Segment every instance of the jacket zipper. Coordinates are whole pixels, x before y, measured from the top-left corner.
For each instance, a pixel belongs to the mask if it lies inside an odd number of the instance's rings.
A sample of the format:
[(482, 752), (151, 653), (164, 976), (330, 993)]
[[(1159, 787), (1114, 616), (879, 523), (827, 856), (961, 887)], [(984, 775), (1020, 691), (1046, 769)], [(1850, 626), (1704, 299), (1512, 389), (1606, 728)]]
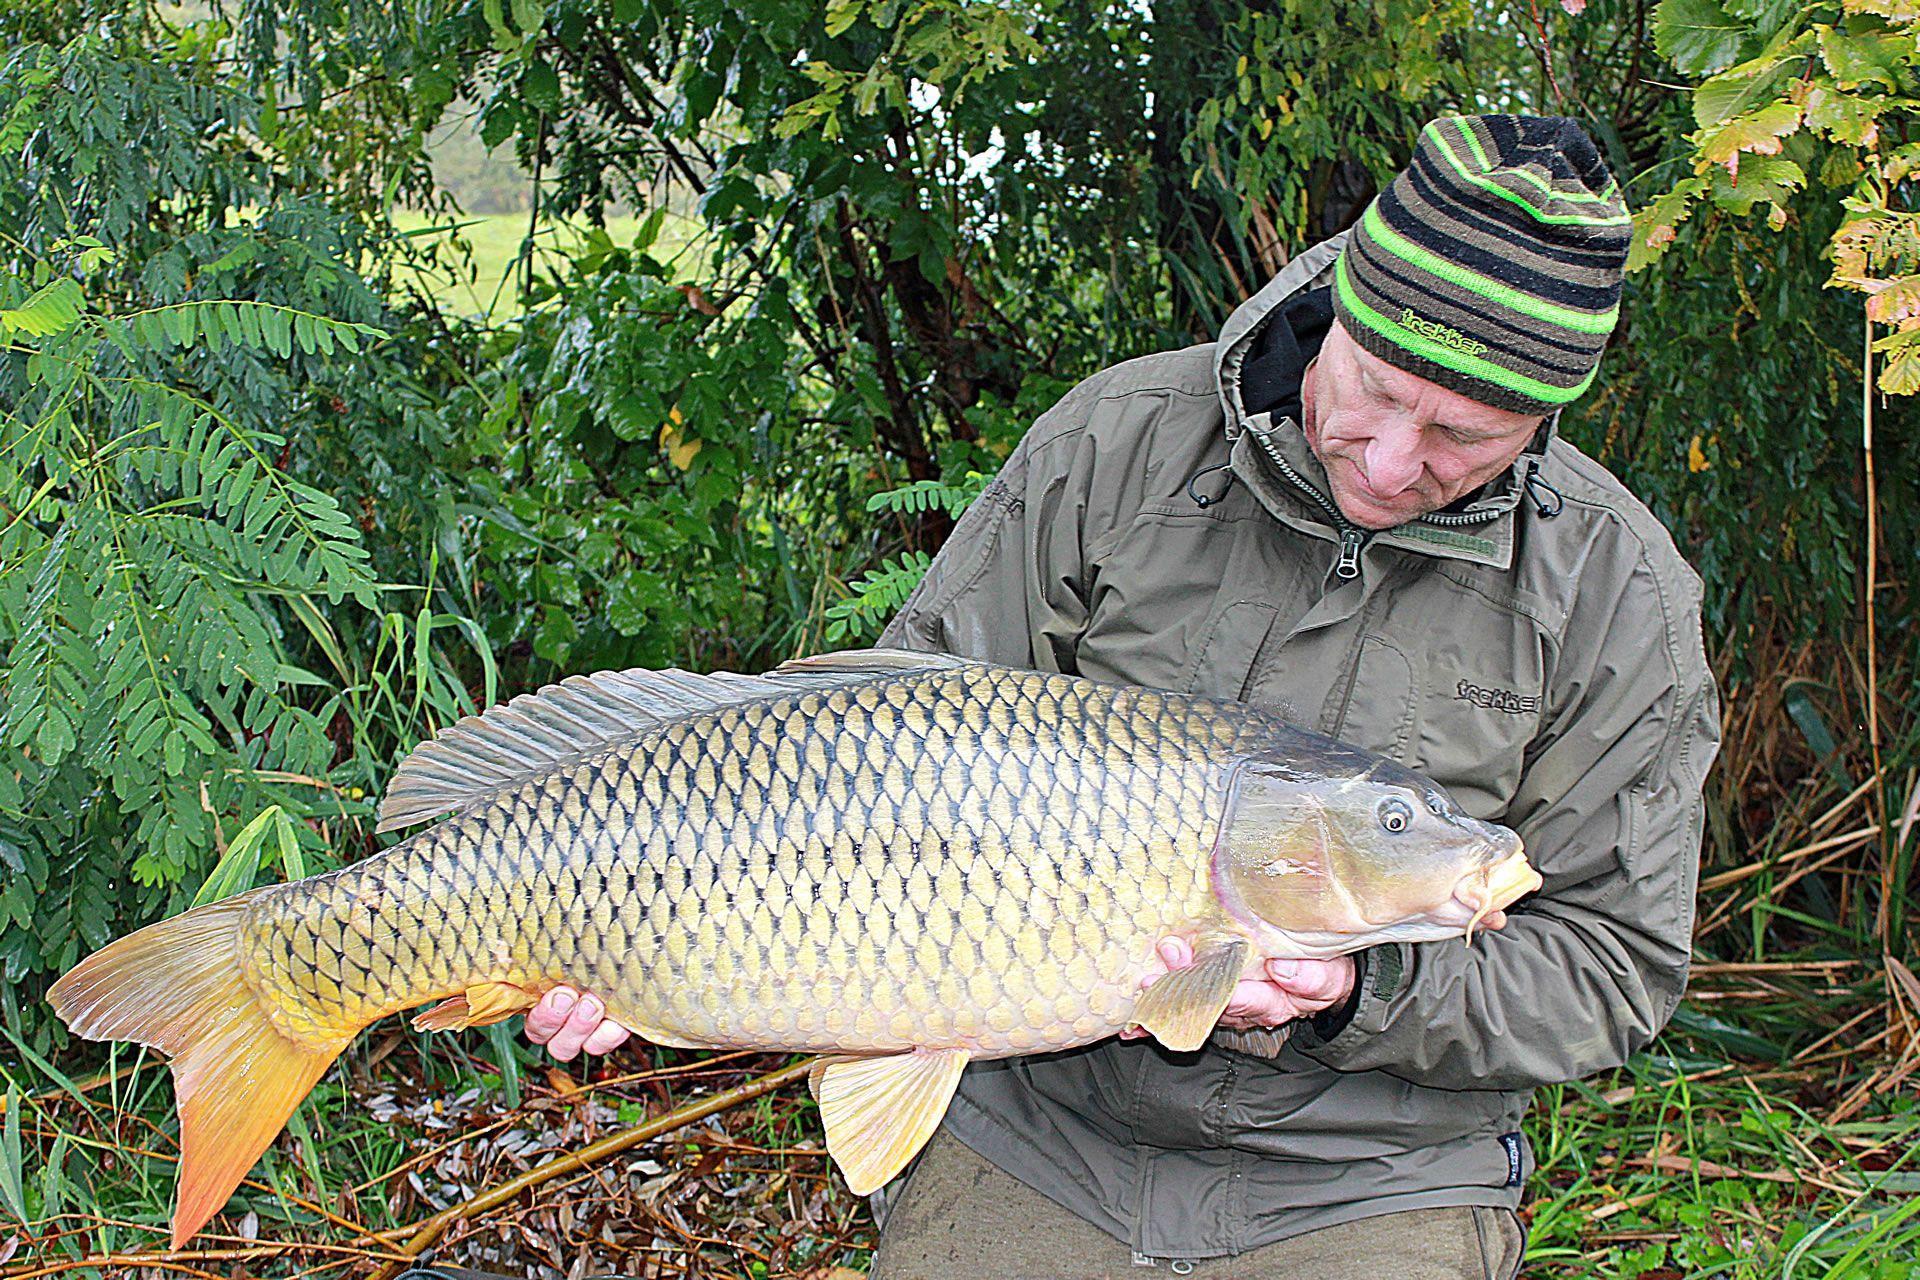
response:
[(1269, 433), (1255, 430), (1253, 434), (1285, 479), (1320, 508), (1334, 525), (1340, 536), (1340, 549), (1335, 568), (1336, 578), (1347, 581), (1359, 576), (1359, 555), (1370, 535), (1346, 519), (1336, 504), (1297, 472), (1270, 441)]

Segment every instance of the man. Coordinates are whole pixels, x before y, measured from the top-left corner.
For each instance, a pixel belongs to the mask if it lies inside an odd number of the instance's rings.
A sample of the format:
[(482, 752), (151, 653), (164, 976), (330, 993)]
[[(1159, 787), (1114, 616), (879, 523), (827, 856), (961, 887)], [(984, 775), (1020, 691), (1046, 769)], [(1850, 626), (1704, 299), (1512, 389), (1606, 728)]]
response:
[[(1272, 1057), (1223, 1046), (1175, 1055), (1146, 1039), (974, 1065), (887, 1217), (874, 1275), (964, 1277), (1122, 1275), (1512, 1277), (1524, 1238), (1514, 1212), (1532, 1161), (1520, 1125), (1532, 1088), (1615, 1066), (1666, 1023), (1685, 985), (1701, 822), (1700, 785), (1718, 745), (1717, 697), (1701, 648), (1698, 582), (1655, 519), (1607, 472), (1554, 435), (1558, 410), (1587, 388), (1614, 323), (1629, 227), (1618, 189), (1586, 134), (1566, 119), (1489, 116), (1439, 119), (1423, 130), (1412, 161), (1348, 233), (1305, 252), (1230, 318), (1215, 344), (1133, 360), (1089, 378), (1038, 421), (952, 537), (881, 642), (1254, 702), (1428, 772), (1471, 813), (1518, 829), (1546, 884), (1481, 941), (1390, 945), (1330, 961), (1270, 962), (1263, 981), (1243, 981), (1224, 1023), (1289, 1032)], [(550, 1001), (529, 1016), (529, 1033), (563, 1056), (617, 1042), (593, 1007), (568, 1019)]]

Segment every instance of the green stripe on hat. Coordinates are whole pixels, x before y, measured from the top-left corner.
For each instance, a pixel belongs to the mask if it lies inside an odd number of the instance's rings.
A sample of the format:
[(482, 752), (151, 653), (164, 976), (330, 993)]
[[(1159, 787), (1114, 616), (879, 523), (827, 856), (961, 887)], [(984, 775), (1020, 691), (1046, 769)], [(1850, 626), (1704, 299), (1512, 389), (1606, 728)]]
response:
[[(1336, 265), (1336, 291), (1345, 311), (1391, 344), (1442, 367), (1478, 381), (1485, 382), (1547, 406), (1557, 407), (1572, 402), (1589, 387), (1597, 373), (1597, 361), (1577, 384), (1567, 387), (1555, 386), (1456, 349), (1414, 331), (1375, 310), (1359, 299), (1353, 288), (1348, 269), (1349, 252), (1343, 250)], [(1471, 396), (1472, 390), (1454, 387)]]
[[(1528, 169), (1508, 169), (1512, 176), (1531, 183), (1546, 197), (1579, 203), (1611, 204), (1617, 200), (1617, 186), (1610, 176), (1604, 189), (1598, 193), (1563, 190), (1555, 187)], [(1488, 158), (1475, 130), (1466, 118), (1454, 117), (1447, 121), (1456, 125), (1473, 151), (1483, 173), (1492, 171), (1496, 166)], [(1436, 128), (1441, 121), (1430, 122), (1428, 128)]]
[[(1471, 171), (1451, 145), (1432, 124), (1427, 128), (1439, 154), (1447, 160), (1463, 179), (1522, 207), (1543, 223), (1566, 225), (1623, 226), (1630, 224), (1630, 217), (1625, 212), (1597, 217), (1579, 214), (1549, 214), (1513, 190)], [(1532, 175), (1528, 175), (1552, 197), (1564, 200), (1577, 198), (1556, 191)], [(1585, 196), (1577, 199), (1605, 200), (1604, 196)], [(1475, 142), (1469, 131), (1468, 141)], [(1476, 141), (1473, 149), (1479, 151)], [(1611, 201), (1617, 203), (1617, 195)]]
[(1591, 313), (1560, 306), (1500, 283), (1468, 268), (1446, 260), (1401, 237), (1386, 224), (1375, 204), (1368, 207), (1362, 223), (1375, 244), (1411, 265), (1535, 319), (1583, 333), (1602, 335), (1610, 334), (1618, 320), (1618, 304), (1603, 312)]

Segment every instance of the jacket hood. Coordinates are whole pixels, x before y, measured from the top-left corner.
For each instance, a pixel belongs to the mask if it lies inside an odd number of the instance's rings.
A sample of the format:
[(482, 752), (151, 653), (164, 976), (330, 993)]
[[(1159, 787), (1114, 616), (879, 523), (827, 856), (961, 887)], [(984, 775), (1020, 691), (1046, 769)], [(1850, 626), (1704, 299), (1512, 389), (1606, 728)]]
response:
[[(1323, 467), (1309, 448), (1299, 422), (1301, 411), (1300, 378), (1332, 322), (1330, 295), (1333, 266), (1348, 237), (1344, 232), (1303, 251), (1227, 318), (1214, 347), (1215, 374), (1236, 473), (1275, 515), (1294, 524), (1314, 524), (1334, 539), (1352, 527), (1336, 511)], [(1364, 536), (1428, 554), (1459, 557), (1502, 567), (1510, 565), (1516, 510), (1531, 484), (1554, 494), (1537, 476), (1557, 427), (1557, 415), (1550, 415), (1508, 472), (1438, 513)]]

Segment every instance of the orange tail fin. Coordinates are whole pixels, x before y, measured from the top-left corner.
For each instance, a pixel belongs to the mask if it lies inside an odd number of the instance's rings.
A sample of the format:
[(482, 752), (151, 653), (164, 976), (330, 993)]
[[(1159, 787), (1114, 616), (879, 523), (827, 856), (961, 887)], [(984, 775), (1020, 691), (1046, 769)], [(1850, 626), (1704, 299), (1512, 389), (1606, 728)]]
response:
[(78, 1035), (97, 1040), (129, 1040), (158, 1049), (170, 1056), (181, 1126), (181, 1160), (171, 1241), (177, 1250), (217, 1212), (352, 1036), (319, 1046), (294, 1042), (274, 1027), (243, 976), (237, 933), (254, 892), (217, 902), (141, 929), (88, 957), (54, 984), (48, 996), (60, 1018)]

